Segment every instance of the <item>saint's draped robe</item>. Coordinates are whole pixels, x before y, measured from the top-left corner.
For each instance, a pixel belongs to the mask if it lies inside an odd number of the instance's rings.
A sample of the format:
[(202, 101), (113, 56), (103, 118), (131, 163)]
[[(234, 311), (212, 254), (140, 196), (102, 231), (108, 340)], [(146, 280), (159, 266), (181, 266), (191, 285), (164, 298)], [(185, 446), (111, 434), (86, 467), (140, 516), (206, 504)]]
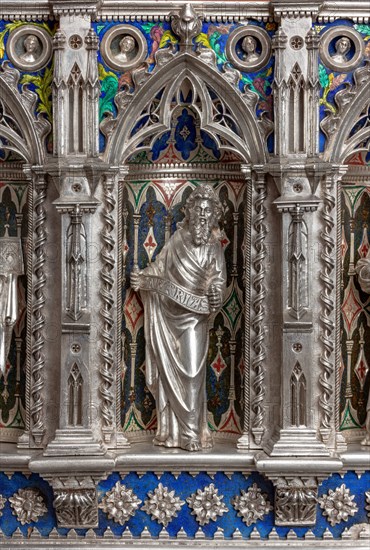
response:
[[(146, 344), (146, 382), (156, 401), (158, 422), (157, 443), (163, 443), (167, 438), (167, 446), (179, 446), (185, 448), (192, 440), (204, 445), (208, 432), (205, 419), (206, 403), (205, 378), (209, 339), (208, 324), (209, 314), (191, 311), (170, 297), (154, 291), (141, 290), (145, 313), (144, 321)], [(221, 245), (216, 235), (212, 234), (208, 243), (197, 246), (193, 244), (190, 233), (185, 226), (176, 231), (158, 256), (155, 262), (142, 271), (142, 275), (159, 277), (197, 296), (204, 297), (208, 294), (211, 285), (223, 295), (225, 285), (225, 263)]]

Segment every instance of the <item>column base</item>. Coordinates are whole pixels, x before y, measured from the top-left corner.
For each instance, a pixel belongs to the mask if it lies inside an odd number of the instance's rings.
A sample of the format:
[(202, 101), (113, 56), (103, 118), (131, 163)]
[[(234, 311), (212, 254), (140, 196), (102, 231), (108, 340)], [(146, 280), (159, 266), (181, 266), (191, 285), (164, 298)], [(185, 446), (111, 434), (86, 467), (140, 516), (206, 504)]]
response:
[(91, 430), (82, 428), (78, 429), (72, 428), (74, 429), (60, 429), (56, 430), (55, 437), (53, 441), (48, 444), (44, 452), (44, 456), (69, 456), (92, 455), (103, 455), (107, 452), (105, 446), (94, 438)]
[(317, 434), (315, 430), (303, 427), (297, 428), (282, 429), (279, 434), (278, 439), (275, 443), (273, 442), (267, 451), (271, 457), (287, 457), (298, 456), (302, 457), (325, 456), (330, 457), (330, 450), (320, 441), (317, 438)]

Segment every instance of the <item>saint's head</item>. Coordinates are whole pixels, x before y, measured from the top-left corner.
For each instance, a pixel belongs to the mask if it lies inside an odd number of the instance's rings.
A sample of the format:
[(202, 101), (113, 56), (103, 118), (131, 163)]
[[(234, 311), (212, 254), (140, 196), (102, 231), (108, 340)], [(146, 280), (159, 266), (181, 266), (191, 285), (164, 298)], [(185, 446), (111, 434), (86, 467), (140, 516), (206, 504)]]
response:
[(219, 228), (218, 224), (221, 214), (221, 205), (218, 198), (213, 189), (210, 185), (203, 185), (195, 189), (188, 198), (185, 208), (185, 218), (184, 222), (188, 224), (193, 243), (197, 246), (208, 243), (213, 231)]

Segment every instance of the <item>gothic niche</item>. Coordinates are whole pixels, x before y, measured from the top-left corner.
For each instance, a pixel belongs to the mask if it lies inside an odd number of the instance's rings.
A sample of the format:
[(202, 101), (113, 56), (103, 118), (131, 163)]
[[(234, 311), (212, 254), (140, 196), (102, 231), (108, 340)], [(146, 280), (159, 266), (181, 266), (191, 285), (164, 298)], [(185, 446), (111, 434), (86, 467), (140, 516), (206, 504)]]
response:
[(288, 304), (290, 315), (296, 319), (300, 320), (308, 308), (308, 267), (307, 263), (308, 253), (308, 232), (306, 224), (303, 218), (304, 212), (298, 205), (291, 212), (292, 221), (289, 227), (288, 240), (289, 283)]
[(67, 283), (66, 287), (67, 291), (66, 310), (71, 318), (76, 321), (81, 317), (87, 304), (87, 277), (86, 262), (87, 256), (86, 233), (84, 225), (82, 222), (82, 215), (78, 204), (70, 214), (70, 224), (67, 231), (66, 247)]
[[(144, 312), (139, 292), (134, 292), (130, 285), (130, 278), (133, 268), (143, 269), (154, 261), (183, 218), (185, 202), (193, 189), (206, 182), (214, 188), (220, 200), (222, 209), (220, 242), (224, 252), (227, 269), (226, 289), (222, 309), (210, 317), (206, 383), (207, 395), (205, 417), (211, 431), (219, 437), (236, 438), (241, 434), (242, 422), (243, 331), (244, 269), (244, 206), (247, 202), (245, 192), (246, 182), (240, 171), (240, 159), (221, 135), (218, 141), (209, 133), (201, 129), (200, 116), (202, 106), (197, 92), (191, 82), (185, 79), (171, 101), (171, 125), (168, 130), (141, 144), (141, 148), (129, 160), (129, 171), (122, 189), (120, 202), (122, 226), (121, 240), (123, 281), (122, 288), (122, 333), (124, 374), (121, 420), (126, 437), (132, 441), (152, 440), (157, 428), (155, 400), (146, 382), (145, 346), (143, 320)], [(210, 97), (217, 121), (237, 132), (237, 126), (223, 102), (210, 90)], [(160, 114), (161, 93), (138, 124), (147, 124), (149, 113), (155, 122)], [(166, 176), (166, 167), (171, 166), (171, 175)]]
[(83, 78), (80, 69), (76, 63), (75, 63), (71, 71), (69, 79), (67, 84), (69, 92), (69, 111), (68, 109), (69, 117), (69, 153), (76, 154), (84, 152), (84, 140), (83, 131), (84, 127), (83, 108)]
[(305, 150), (304, 138), (305, 134), (304, 114), (305, 104), (305, 81), (300, 68), (298, 64), (296, 63), (293, 68), (288, 83), (288, 91), (289, 97), (287, 110), (289, 119), (289, 132), (288, 153), (299, 153)]
[(299, 363), (297, 362), (293, 369), (290, 381), (291, 391), (291, 425), (298, 427), (307, 425), (306, 410), (306, 378)]
[(83, 379), (78, 365), (74, 363), (71, 369), (68, 381), (69, 394), (68, 401), (68, 421), (69, 425), (74, 427), (83, 425), (82, 415), (83, 405)]

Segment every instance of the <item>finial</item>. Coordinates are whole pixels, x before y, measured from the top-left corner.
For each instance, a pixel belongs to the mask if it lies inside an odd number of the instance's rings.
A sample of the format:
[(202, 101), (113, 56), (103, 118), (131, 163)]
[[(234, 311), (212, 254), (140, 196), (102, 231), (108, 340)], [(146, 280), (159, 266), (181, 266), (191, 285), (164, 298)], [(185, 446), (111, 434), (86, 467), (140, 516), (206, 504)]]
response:
[(182, 7), (179, 14), (173, 14), (171, 24), (173, 32), (180, 37), (180, 51), (189, 51), (192, 46), (192, 39), (200, 33), (202, 24), (201, 20), (194, 10), (191, 4), (187, 3)]

